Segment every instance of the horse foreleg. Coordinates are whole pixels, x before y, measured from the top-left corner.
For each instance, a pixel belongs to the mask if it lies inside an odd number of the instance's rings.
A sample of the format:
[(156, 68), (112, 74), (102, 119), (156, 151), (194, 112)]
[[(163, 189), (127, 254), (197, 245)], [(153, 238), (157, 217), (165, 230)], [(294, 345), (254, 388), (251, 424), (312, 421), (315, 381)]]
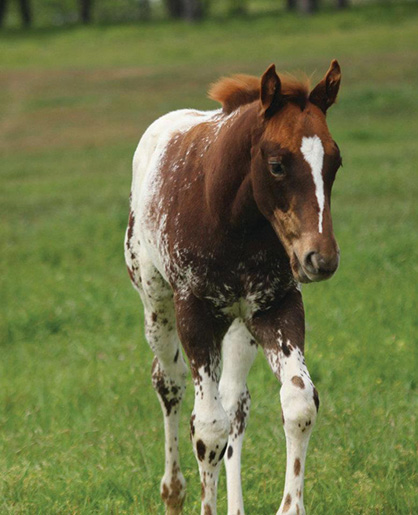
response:
[(220, 383), (220, 391), (222, 404), (230, 420), (230, 431), (225, 459), (225, 464), (227, 476), (228, 508), (228, 515), (244, 515), (244, 510), (241, 481), (241, 451), (250, 408), (250, 395), (246, 385), (247, 376), (257, 353), (257, 345), (242, 321), (236, 318), (225, 337), (223, 344), (223, 368)]
[(176, 302), (178, 331), (182, 343), (190, 362), (195, 391), (195, 402), (190, 424), (193, 449), (198, 463), (201, 482), (201, 515), (216, 515), (217, 486), (219, 473), (223, 457), (226, 449), (230, 425), (229, 419), (222, 405), (218, 387), (219, 381), (221, 354), (221, 342), (226, 330), (213, 318), (203, 302), (191, 295)]
[(304, 476), (306, 454), (311, 433), (315, 422), (319, 404), (317, 392), (312, 382), (303, 356), (304, 338), (304, 316), (301, 295), (297, 290), (289, 293), (280, 305), (274, 310), (254, 321), (255, 333), (260, 341), (270, 366), (282, 385), (280, 392), (283, 422), (286, 439), (287, 457), (285, 483), (283, 498), (277, 513), (291, 515), (295, 514), (304, 515), (303, 498)]
[[(282, 345), (286, 345), (289, 350), (289, 354), (285, 359), (281, 358), (281, 368), (280, 375), (282, 383), (280, 394), (287, 451), (286, 475), (285, 480), (284, 495), (278, 513), (289, 513), (304, 514), (303, 501), (304, 475), (306, 454), (310, 437), (316, 418), (319, 402), (316, 390), (310, 378), (309, 373), (304, 361), (303, 355), (299, 348), (291, 346), (289, 340), (284, 340)], [(269, 361), (272, 367), (276, 367), (277, 359), (270, 354)]]

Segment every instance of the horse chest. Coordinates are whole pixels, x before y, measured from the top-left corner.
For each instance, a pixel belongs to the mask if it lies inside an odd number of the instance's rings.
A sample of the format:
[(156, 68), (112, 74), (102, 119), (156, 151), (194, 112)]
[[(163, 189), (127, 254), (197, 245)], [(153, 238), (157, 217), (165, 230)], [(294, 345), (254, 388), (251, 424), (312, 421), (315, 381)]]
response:
[(282, 297), (295, 282), (286, 264), (279, 260), (267, 259), (262, 253), (253, 257), (248, 261), (235, 261), (226, 257), (219, 262), (210, 257), (185, 260), (172, 260), (171, 282), (175, 284), (177, 290), (186, 294), (191, 291), (197, 296), (208, 301), (216, 313), (233, 317), (247, 318), (258, 311), (267, 309), (276, 300)]

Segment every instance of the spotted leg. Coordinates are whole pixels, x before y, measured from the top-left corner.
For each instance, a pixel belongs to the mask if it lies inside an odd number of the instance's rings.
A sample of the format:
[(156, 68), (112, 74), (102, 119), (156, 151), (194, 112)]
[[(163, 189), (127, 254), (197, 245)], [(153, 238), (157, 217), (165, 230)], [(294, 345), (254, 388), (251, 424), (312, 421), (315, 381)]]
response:
[(227, 476), (228, 508), (228, 515), (244, 515), (241, 481), (241, 450), (250, 407), (250, 395), (246, 385), (247, 376), (256, 356), (257, 350), (256, 343), (241, 320), (236, 318), (226, 335), (223, 342), (223, 368), (220, 383), (220, 391), (222, 404), (229, 418), (231, 426), (225, 460), (225, 464)]
[(274, 373), (282, 384), (280, 395), (284, 428), (286, 439), (287, 457), (284, 495), (279, 509), (277, 513), (291, 515), (296, 514), (303, 515), (305, 512), (303, 504), (303, 493), (305, 461), (309, 440), (316, 417), (319, 404), (317, 392), (312, 382), (303, 356), (304, 340), (304, 311), (300, 292), (295, 290), (288, 293), (285, 299), (274, 309), (263, 315), (256, 316), (252, 322), (252, 329), (260, 344)]
[(214, 317), (204, 302), (191, 295), (179, 296), (176, 301), (178, 332), (183, 345), (190, 362), (195, 391), (195, 398), (194, 407), (191, 419), (191, 439), (194, 453), (198, 463), (202, 489), (201, 494), (201, 515), (216, 515), (217, 486), (219, 473), (223, 457), (226, 449), (230, 425), (229, 419), (222, 405), (218, 388), (220, 371), (221, 353), (221, 342), (227, 328), (226, 323)]
[(185, 481), (180, 469), (180, 464), (178, 448), (178, 428), (181, 402), (185, 388), (185, 381), (187, 370), (180, 347), (176, 326), (172, 291), (139, 247), (135, 249), (128, 247), (126, 259), (131, 280), (140, 294), (144, 307), (145, 329), (147, 340), (155, 355), (152, 368), (152, 383), (160, 402), (164, 418), (165, 438), (165, 470), (160, 489), (161, 496), (166, 506), (166, 514), (171, 515), (177, 515), (181, 512), (185, 496)]
[(185, 379), (187, 371), (180, 348), (175, 326), (174, 318), (166, 312), (145, 311), (147, 340), (151, 343), (156, 355), (153, 362), (152, 371), (152, 383), (160, 402), (164, 418), (165, 440), (165, 471), (161, 483), (160, 493), (165, 504), (167, 515), (176, 515), (181, 513), (185, 495), (185, 480), (181, 472), (178, 445), (178, 429), (181, 403), (185, 388)]

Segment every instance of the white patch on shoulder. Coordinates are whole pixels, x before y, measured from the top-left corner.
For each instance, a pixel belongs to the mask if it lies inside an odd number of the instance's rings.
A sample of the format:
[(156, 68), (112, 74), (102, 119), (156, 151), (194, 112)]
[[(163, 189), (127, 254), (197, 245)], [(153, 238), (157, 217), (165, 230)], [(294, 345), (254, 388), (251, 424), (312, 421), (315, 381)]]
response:
[(314, 182), (315, 186), (319, 209), (319, 216), (318, 227), (319, 233), (322, 233), (322, 225), (324, 205), (325, 200), (324, 193), (324, 186), (322, 174), (324, 151), (323, 145), (319, 137), (316, 135), (312, 137), (302, 137), (301, 151), (305, 160), (311, 167)]

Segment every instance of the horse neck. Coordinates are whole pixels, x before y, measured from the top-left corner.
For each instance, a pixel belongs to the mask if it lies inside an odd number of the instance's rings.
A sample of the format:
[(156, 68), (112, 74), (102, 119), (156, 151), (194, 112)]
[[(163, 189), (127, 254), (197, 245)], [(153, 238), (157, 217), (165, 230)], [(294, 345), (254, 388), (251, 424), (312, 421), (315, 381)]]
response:
[(206, 199), (212, 219), (217, 220), (224, 228), (238, 229), (244, 227), (248, 228), (259, 222), (262, 216), (257, 207), (253, 195), (250, 170), (251, 166), (251, 154), (252, 140), (259, 124), (258, 113), (258, 105), (254, 104), (247, 107), (241, 108), (241, 112), (235, 116), (232, 122), (221, 129), (210, 156), (211, 161), (206, 176)]

